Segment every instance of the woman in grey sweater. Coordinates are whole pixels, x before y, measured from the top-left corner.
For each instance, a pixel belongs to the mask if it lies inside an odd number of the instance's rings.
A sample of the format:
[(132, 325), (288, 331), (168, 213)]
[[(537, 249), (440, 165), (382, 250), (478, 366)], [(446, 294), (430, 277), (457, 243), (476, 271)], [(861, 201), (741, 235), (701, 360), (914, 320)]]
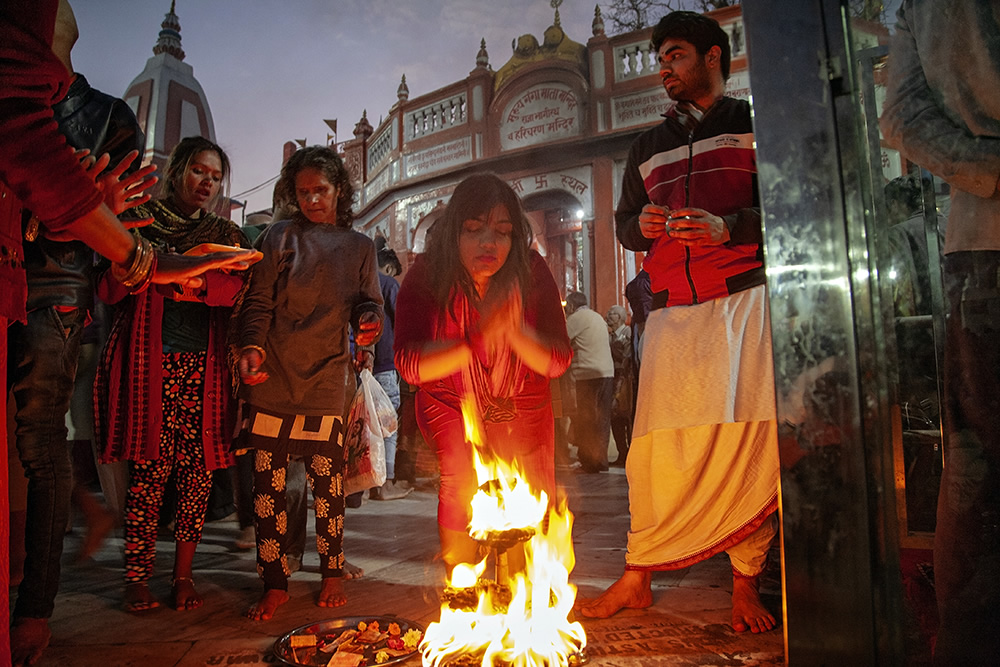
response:
[(271, 224), (257, 243), (264, 256), (254, 274), (241, 314), (239, 373), (244, 384), (243, 395), (250, 407), (248, 434), (254, 453), (254, 501), (258, 569), (266, 585), (263, 596), (246, 614), (254, 620), (267, 620), (287, 599), (287, 566), (285, 472), (290, 457), (304, 457), (314, 500), (318, 552), (323, 580), (317, 606), (336, 607), (346, 603), (342, 582), (345, 561), (342, 548), (344, 507), (343, 482), (344, 455), (342, 433), (345, 399), (355, 386), (347, 328), (352, 326), (358, 348), (373, 344), (380, 334), (383, 316), (374, 245), (369, 238), (351, 230), (353, 189), (341, 158), (328, 147), (314, 146), (297, 151), (284, 166), (276, 190), (285, 201), (298, 204), (292, 218)]

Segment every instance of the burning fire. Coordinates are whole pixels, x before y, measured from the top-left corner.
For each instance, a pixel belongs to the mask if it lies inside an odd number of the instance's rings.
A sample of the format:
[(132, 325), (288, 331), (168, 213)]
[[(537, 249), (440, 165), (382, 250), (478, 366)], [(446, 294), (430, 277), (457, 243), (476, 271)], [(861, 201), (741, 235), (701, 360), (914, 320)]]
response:
[(575, 563), (572, 539), (573, 516), (564, 503), (550, 509), (547, 494), (531, 490), (515, 464), (483, 457), (483, 440), (477, 412), (470, 401), (463, 405), (467, 440), (474, 445), (474, 459), (480, 489), (473, 499), (469, 533), (474, 539), (494, 547), (498, 578), (503, 575), (504, 550), (514, 543), (509, 540), (524, 541), (525, 572), (516, 572), (506, 581), (484, 581), (488, 557), (474, 565), (456, 565), (448, 584), (458, 597), (471, 603), (458, 605), (446, 600), (442, 605), (440, 622), (430, 624), (420, 646), (424, 667), (444, 667), (450, 664), (514, 667), (560, 667), (579, 663), (587, 639), (581, 623), (569, 621), (577, 590), (568, 580)]

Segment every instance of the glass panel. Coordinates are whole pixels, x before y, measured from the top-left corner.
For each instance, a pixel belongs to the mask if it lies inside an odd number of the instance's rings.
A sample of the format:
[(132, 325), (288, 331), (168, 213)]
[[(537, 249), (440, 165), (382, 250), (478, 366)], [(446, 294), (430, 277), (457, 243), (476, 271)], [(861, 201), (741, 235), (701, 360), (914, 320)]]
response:
[[(944, 219), (939, 212), (938, 201), (947, 202), (947, 185), (936, 191), (937, 181), (927, 172), (903, 160), (895, 150), (883, 146), (878, 121), (885, 90), (887, 47), (883, 44), (855, 51), (868, 153), (870, 157), (875, 214), (869, 232), (874, 240), (874, 273), (883, 305), (887, 372), (893, 439), (893, 458), (902, 546), (930, 548), (934, 529), (938, 489), (942, 467), (941, 390), (940, 373), (944, 312), (941, 278)], [(854, 43), (868, 43), (863, 34)]]

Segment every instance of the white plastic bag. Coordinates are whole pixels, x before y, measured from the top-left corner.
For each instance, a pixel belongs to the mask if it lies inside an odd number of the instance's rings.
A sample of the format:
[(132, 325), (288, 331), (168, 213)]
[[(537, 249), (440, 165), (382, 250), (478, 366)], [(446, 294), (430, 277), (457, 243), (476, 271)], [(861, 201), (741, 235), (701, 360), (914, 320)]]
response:
[(344, 496), (381, 485), (386, 481), (386, 467), (384, 437), (396, 431), (396, 415), (392, 408), (391, 430), (387, 430), (385, 411), (378, 406), (382, 401), (392, 407), (388, 397), (371, 372), (366, 369), (361, 372), (359, 385), (350, 407), (344, 444), (346, 461)]
[(374, 407), (378, 422), (381, 426), (383, 437), (389, 437), (397, 431), (398, 423), (396, 410), (384, 389), (370, 371), (364, 369), (360, 375), (362, 385), (367, 387), (372, 399), (371, 403)]

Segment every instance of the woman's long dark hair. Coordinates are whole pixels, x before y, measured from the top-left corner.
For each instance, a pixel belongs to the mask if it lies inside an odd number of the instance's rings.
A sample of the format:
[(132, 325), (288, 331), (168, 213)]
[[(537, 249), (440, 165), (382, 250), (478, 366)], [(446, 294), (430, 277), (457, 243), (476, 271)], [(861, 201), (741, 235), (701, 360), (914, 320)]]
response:
[(291, 212), (300, 213), (295, 188), (296, 177), (303, 170), (309, 168), (315, 169), (324, 175), (330, 183), (338, 189), (337, 210), (337, 226), (350, 228), (354, 219), (353, 207), (354, 189), (350, 181), (350, 176), (339, 155), (329, 147), (316, 145), (303, 148), (293, 153), (282, 169), (274, 191), (274, 200), (282, 203)]
[(458, 185), (451, 198), (442, 217), (435, 223), (430, 234), (430, 242), (424, 258), (432, 268), (431, 273), (432, 288), (435, 296), (441, 306), (447, 306), (452, 288), (458, 285), (472, 300), (479, 300), (472, 278), (461, 263), (459, 248), (459, 239), (464, 221), (484, 216), (497, 205), (505, 206), (513, 224), (511, 250), (505, 263), (491, 279), (486, 299), (505, 294), (516, 286), (524, 294), (529, 287), (530, 271), (530, 248), (533, 237), (531, 225), (524, 212), (519, 198), (508, 184), (492, 173), (480, 173), (469, 176)]

